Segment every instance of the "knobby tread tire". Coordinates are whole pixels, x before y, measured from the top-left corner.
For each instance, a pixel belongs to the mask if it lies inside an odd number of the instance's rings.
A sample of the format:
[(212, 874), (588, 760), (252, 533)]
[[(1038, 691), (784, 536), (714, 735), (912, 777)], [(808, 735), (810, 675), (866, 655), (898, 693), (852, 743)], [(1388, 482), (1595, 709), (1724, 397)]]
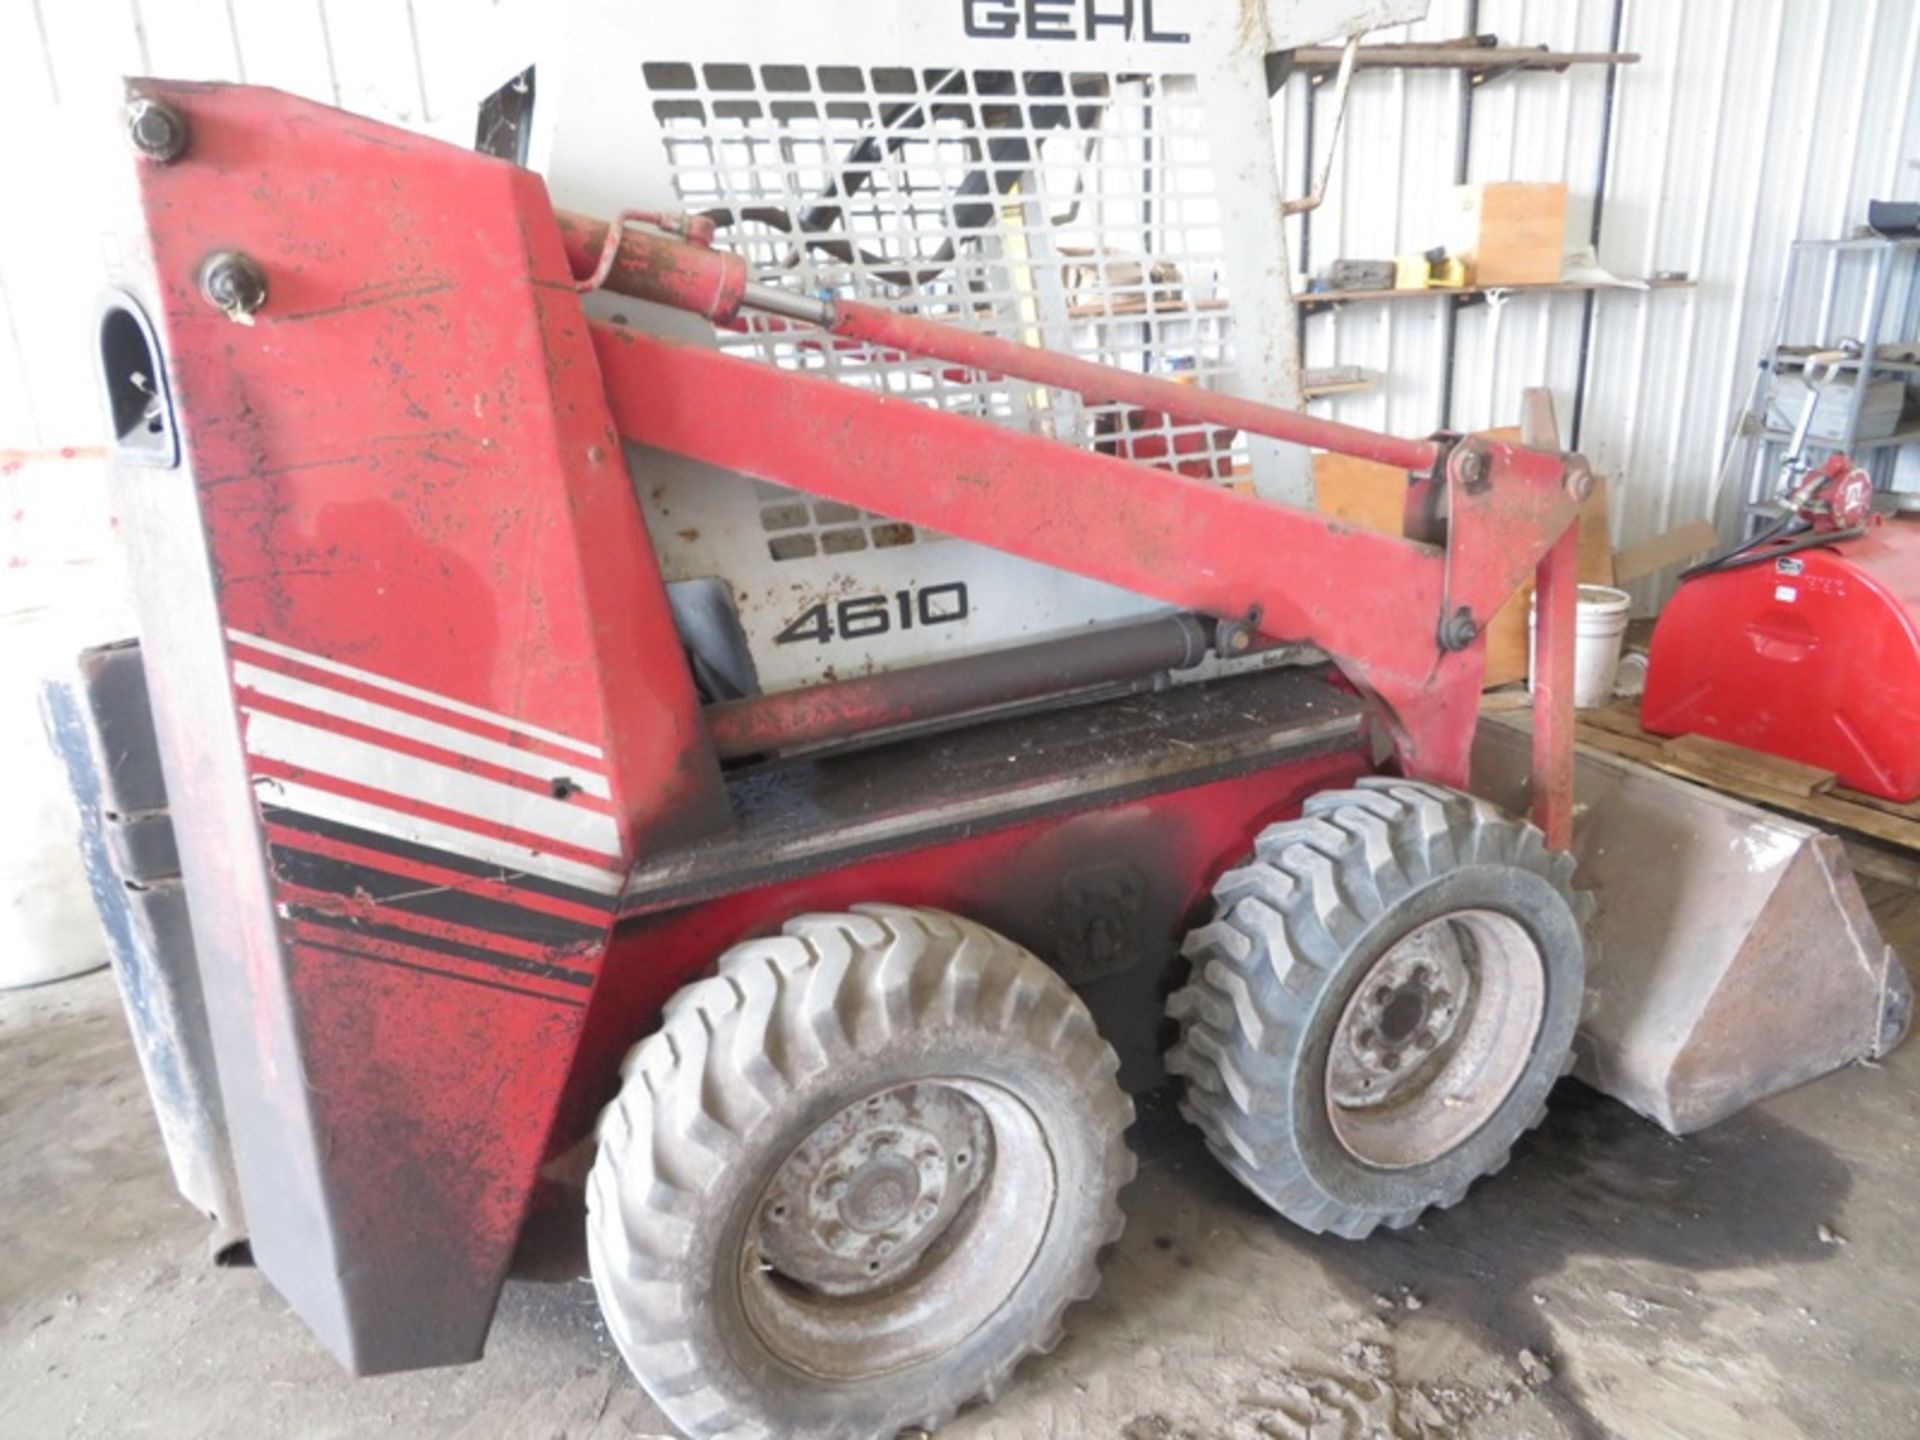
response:
[[(1469, 796), (1442, 787), (1387, 777), (1368, 777), (1351, 789), (1313, 795), (1300, 818), (1266, 828), (1247, 862), (1223, 875), (1215, 887), (1216, 918), (1189, 935), (1183, 952), (1192, 964), (1189, 982), (1168, 1001), (1179, 1035), (1166, 1067), (1185, 1081), (1181, 1109), (1223, 1164), (1276, 1211), (1310, 1231), (1359, 1239), (1380, 1226), (1405, 1227), (1428, 1209), (1458, 1204), (1474, 1180), (1503, 1168), (1518, 1137), (1545, 1117), (1547, 1091), (1569, 1067), (1584, 990), (1584, 952), (1579, 925), (1589, 903), (1572, 889), (1573, 858), (1549, 852), (1538, 829)], [(1318, 1060), (1354, 986), (1389, 945), (1421, 920), (1444, 891), (1517, 913), (1542, 947), (1549, 995), (1532, 1058), (1504, 1104), (1473, 1134), (1440, 1160), (1408, 1170), (1375, 1171), (1340, 1148), (1324, 1115), (1324, 1067)]]
[[(1050, 967), (994, 932), (962, 918), (928, 909), (867, 904), (850, 913), (796, 917), (779, 936), (739, 944), (722, 957), (715, 975), (682, 988), (663, 1010), (661, 1027), (627, 1055), (619, 1094), (601, 1118), (599, 1151), (588, 1182), (588, 1244), (592, 1275), (610, 1331), (637, 1378), (672, 1421), (690, 1436), (750, 1440), (892, 1436), (905, 1427), (935, 1430), (965, 1404), (996, 1397), (1021, 1359), (1057, 1344), (1069, 1306), (1095, 1293), (1100, 1252), (1119, 1237), (1124, 1222), (1117, 1196), (1136, 1166), (1124, 1139), (1134, 1108), (1115, 1080), (1118, 1062), (1082, 1003)], [(764, 1178), (820, 1122), (857, 1098), (862, 1074), (897, 1080), (956, 1074), (970, 1058), (1036, 1115), (1057, 1164), (1073, 1167), (1074, 1186), (1062, 1182), (1035, 1262), (1000, 1311), (949, 1353), (875, 1380), (824, 1381), (787, 1366), (766, 1349), (729, 1296), (734, 1215), (752, 1209)]]

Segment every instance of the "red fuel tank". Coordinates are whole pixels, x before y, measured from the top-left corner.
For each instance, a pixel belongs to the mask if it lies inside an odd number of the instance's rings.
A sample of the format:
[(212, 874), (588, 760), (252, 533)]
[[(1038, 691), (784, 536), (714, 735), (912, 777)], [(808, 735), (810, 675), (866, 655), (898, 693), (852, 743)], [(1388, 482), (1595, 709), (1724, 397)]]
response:
[(1920, 799), (1920, 519), (1896, 519), (1856, 539), (1775, 556), (1682, 583), (1655, 627), (1641, 717), (1642, 728), (1659, 735), (1700, 734), (1833, 771), (1845, 786), (1901, 803)]

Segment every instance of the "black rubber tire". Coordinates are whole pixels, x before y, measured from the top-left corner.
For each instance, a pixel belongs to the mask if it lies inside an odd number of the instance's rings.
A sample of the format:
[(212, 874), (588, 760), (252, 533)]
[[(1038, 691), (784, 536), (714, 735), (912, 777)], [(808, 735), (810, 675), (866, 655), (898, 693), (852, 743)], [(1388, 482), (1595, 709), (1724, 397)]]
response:
[[(587, 1194), (590, 1271), (611, 1333), (636, 1377), (671, 1421), (691, 1437), (892, 1437), (904, 1428), (936, 1429), (966, 1403), (995, 1397), (1022, 1358), (1058, 1343), (1067, 1307), (1095, 1292), (1099, 1252), (1121, 1234), (1118, 1194), (1135, 1170), (1124, 1136), (1134, 1109), (1114, 1078), (1119, 1064), (1080, 1000), (1047, 965), (987, 928), (938, 911), (871, 905), (852, 913), (795, 918), (781, 936), (742, 943), (720, 959), (718, 974), (682, 989), (666, 1007), (662, 1027), (628, 1055), (621, 1092), (603, 1116)], [(937, 1077), (989, 1084), (1012, 1094), (1038, 1124), (1056, 1177), (1054, 1206), (1022, 1205), (1019, 1221), (1045, 1227), (1031, 1262), (997, 1311), (941, 1356), (878, 1376), (828, 1380), (798, 1368), (768, 1346), (750, 1320), (738, 1263), (763, 1189), (788, 1155), (825, 1119), (890, 1086)]]
[[(1185, 1078), (1182, 1108), (1226, 1167), (1276, 1211), (1310, 1231), (1359, 1239), (1379, 1226), (1404, 1227), (1430, 1208), (1455, 1205), (1474, 1181), (1503, 1167), (1517, 1138), (1544, 1117), (1548, 1092), (1569, 1066), (1584, 995), (1583, 898), (1571, 889), (1572, 857), (1549, 853), (1538, 830), (1458, 791), (1378, 776), (1307, 800), (1301, 819), (1270, 826), (1258, 839), (1254, 856), (1215, 885), (1216, 919), (1188, 936), (1191, 979), (1168, 1003), (1180, 1037), (1168, 1056), (1168, 1071)], [(1327, 1064), (1334, 1033), (1350, 997), (1378, 958), (1412, 930), (1452, 910), (1492, 910), (1518, 920), (1539, 952), (1547, 988), (1532, 1053), (1504, 1100), (1475, 1131), (1424, 1165), (1387, 1170), (1364, 1162), (1341, 1143), (1327, 1112)]]

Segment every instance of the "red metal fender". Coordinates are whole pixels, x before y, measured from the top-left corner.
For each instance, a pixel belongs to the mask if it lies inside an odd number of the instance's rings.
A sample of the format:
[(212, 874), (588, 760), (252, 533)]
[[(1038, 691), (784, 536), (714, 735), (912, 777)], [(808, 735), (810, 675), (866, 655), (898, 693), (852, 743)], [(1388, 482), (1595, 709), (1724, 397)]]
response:
[[(190, 137), (177, 160), (134, 159), (145, 238), (109, 321), (122, 341), (143, 309), (160, 339), (146, 376), (165, 375), (183, 448), (179, 469), (121, 448), (116, 483), (140, 584), (150, 672), (254, 1256), (333, 1351), (357, 1370), (419, 1367), (478, 1355), (608, 940), (617, 893), (639, 848), (694, 831), (724, 815), (718, 773), (610, 417), (567, 260), (538, 176), (497, 161), (265, 90), (140, 81), (132, 92), (173, 105)], [(202, 294), (210, 257), (236, 252), (258, 268), (266, 301), (242, 324)]]

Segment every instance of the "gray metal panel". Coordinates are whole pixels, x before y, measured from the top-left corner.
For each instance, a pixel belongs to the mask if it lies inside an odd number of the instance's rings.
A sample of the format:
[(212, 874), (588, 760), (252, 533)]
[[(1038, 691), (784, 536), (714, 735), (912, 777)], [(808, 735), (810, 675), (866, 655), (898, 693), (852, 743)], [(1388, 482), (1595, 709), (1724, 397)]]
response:
[[(79, 814), (82, 855), (136, 1049), (177, 1188), (186, 1199), (213, 1218), (215, 1253), (245, 1233), (183, 885), (179, 876), (138, 649), (129, 644), (85, 651), (71, 675), (43, 683), (42, 709), (50, 739), (65, 768)], [(116, 808), (131, 799), (146, 803), (129, 823)]]

